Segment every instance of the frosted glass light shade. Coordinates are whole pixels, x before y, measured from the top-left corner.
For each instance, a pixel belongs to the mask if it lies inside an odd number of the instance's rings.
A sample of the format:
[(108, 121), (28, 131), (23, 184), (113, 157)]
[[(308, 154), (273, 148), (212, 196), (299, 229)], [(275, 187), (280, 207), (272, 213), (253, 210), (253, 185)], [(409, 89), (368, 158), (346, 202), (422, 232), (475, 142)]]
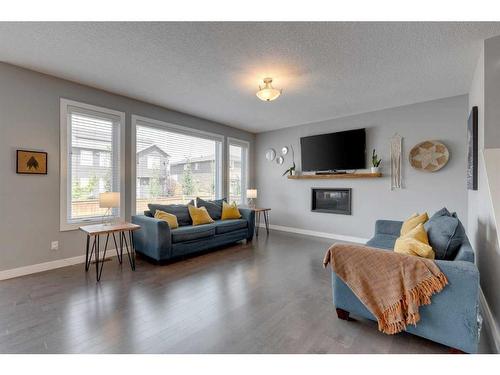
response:
[(99, 207), (102, 208), (118, 208), (120, 205), (120, 193), (118, 192), (104, 192), (106, 193), (101, 193), (99, 196)]
[(247, 189), (247, 198), (252, 199), (258, 198), (257, 197), (257, 190), (255, 189)]
[(262, 81), (264, 81), (264, 87), (259, 86), (259, 90), (256, 94), (257, 97), (263, 101), (272, 101), (276, 99), (281, 95), (282, 91), (277, 89), (273, 88), (272, 83), (272, 78), (266, 78)]

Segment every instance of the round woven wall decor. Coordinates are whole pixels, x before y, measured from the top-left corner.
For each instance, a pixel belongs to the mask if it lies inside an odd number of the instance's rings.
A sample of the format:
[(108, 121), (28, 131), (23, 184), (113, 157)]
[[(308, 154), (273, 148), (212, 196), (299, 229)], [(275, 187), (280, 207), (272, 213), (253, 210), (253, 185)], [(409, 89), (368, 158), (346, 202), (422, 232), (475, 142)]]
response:
[(437, 171), (445, 166), (449, 159), (449, 152), (447, 148), (443, 143), (432, 140), (419, 143), (412, 148), (409, 155), (409, 160), (412, 167), (418, 170), (429, 172), (433, 172)]

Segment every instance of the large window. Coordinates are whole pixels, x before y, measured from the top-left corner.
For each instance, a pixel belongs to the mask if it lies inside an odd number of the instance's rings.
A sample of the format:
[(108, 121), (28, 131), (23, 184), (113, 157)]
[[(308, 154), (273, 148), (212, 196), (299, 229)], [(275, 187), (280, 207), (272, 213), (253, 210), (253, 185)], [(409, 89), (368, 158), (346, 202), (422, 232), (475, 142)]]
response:
[(228, 181), (229, 201), (234, 201), (240, 204), (246, 204), (246, 192), (248, 184), (248, 152), (249, 144), (244, 141), (228, 138), (229, 152), (229, 164)]
[(133, 206), (136, 212), (140, 213), (148, 209), (146, 204), (151, 203), (173, 204), (186, 203), (197, 197), (205, 199), (214, 199), (222, 196), (222, 137), (217, 135), (189, 129), (153, 120), (133, 116), (132, 120), (135, 137), (135, 170), (133, 170), (136, 194)]
[[(76, 228), (83, 223), (99, 221), (106, 212), (106, 208), (99, 208), (99, 194), (105, 192), (120, 192), (124, 196), (123, 176), (124, 168), (124, 134), (122, 130), (124, 123), (124, 114), (119, 112), (72, 101), (61, 99), (61, 230), (68, 230)], [(124, 218), (123, 200), (120, 208), (113, 209), (112, 216)]]

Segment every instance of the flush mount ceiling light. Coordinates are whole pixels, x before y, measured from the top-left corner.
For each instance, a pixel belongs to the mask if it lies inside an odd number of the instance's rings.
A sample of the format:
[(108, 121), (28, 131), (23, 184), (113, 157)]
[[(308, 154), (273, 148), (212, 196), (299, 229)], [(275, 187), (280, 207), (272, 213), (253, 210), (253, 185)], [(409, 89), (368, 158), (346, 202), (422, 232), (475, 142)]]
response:
[(272, 101), (276, 99), (281, 95), (282, 91), (282, 89), (279, 90), (272, 87), (272, 78), (266, 78), (263, 80), (264, 84), (264, 88), (259, 85), (259, 90), (256, 94), (257, 97), (263, 101), (268, 101), (266, 102)]

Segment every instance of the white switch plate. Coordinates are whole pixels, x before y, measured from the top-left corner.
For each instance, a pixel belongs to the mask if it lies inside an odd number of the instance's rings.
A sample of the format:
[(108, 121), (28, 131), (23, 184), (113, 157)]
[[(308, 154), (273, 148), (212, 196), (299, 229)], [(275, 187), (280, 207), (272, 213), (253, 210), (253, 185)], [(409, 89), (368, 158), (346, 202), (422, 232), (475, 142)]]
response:
[(51, 244), (51, 250), (58, 250), (59, 246), (59, 242), (57, 241), (52, 241)]

